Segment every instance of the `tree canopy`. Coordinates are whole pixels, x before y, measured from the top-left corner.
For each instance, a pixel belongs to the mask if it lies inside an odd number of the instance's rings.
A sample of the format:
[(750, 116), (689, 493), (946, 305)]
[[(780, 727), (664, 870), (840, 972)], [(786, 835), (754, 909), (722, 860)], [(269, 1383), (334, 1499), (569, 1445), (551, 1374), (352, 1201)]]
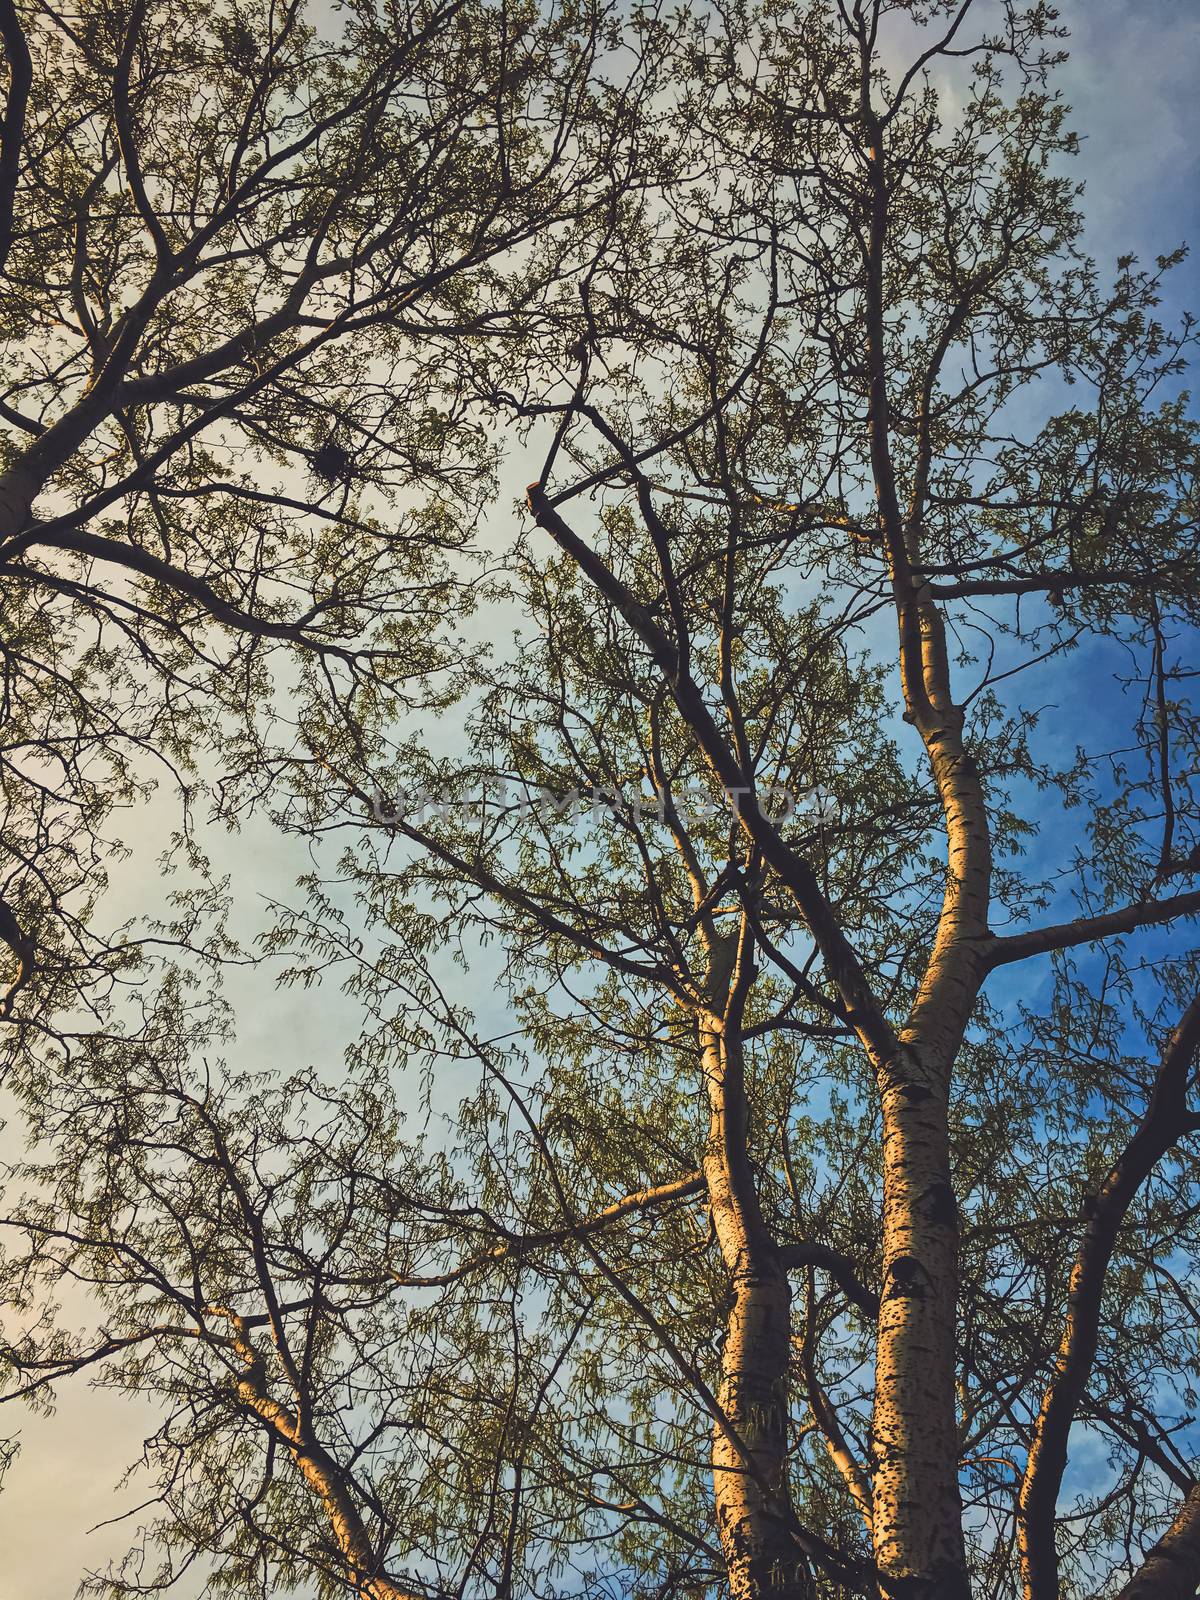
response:
[[(31, 1143), (5, 1180), (8, 1399), (34, 1401), (90, 1373), (160, 1407), (135, 1551), (94, 1593), (365, 1594), (374, 1600), (575, 1595), (793, 1600), (1192, 1595), (1200, 1585), (1198, 1250), (1200, 1098), (1197, 431), (1184, 381), (1195, 330), (1159, 312), (1180, 247), (1107, 276), (1085, 255), (1071, 116), (1054, 87), (1066, 33), (1052, 7), (965, 0), (832, 0), (792, 8), (740, 3), (721, 9), (350, 8), (336, 20), (268, 7), (7, 14), (5, 338), (24, 350), (5, 395), (6, 887), (12, 1092)], [(219, 985), (229, 946), (199, 851), (165, 951), (96, 925), (109, 810), (145, 781), (153, 758), (229, 820), (262, 808), (315, 858), (298, 895), (282, 888), (257, 959), (306, 1008), (340, 984), (362, 1023), (341, 1059), (298, 1063), (277, 1079), (243, 1056)], [(68, 51), (72, 95), (27, 64)], [(80, 1285), (94, 1314), (79, 1329), (56, 1306)]]
[[(5, 840), (8, 856), (0, 931), (14, 959), (8, 1000), (30, 983), (57, 1008), (103, 994), (125, 942), (103, 937), (90, 912), (112, 858), (111, 813), (158, 778), (199, 789), (216, 774), (255, 794), (269, 779), (270, 656), (284, 647), (302, 655), (283, 677), (383, 678), (396, 696), (437, 694), (454, 673), (454, 641), (437, 637), (450, 586), (466, 581), (444, 558), (467, 539), (495, 458), (445, 353), (509, 338), (539, 317), (549, 287), (572, 268), (577, 237), (603, 198), (588, 70), (602, 21), (454, 4), (344, 10), (323, 22), (299, 5), (40, 8), (0, 12), (9, 69), (0, 229), (4, 276), (0, 568), (5, 593)], [(628, 118), (619, 97), (609, 109), (615, 127)]]

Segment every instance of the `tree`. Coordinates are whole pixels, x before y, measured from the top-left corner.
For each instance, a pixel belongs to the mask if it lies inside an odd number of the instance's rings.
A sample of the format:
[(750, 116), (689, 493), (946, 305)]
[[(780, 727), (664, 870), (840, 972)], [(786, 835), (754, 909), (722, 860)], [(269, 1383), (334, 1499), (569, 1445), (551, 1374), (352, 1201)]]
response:
[[(4, 597), (4, 848), (0, 935), (8, 953), (3, 1016), (31, 1029), (68, 1010), (100, 1006), (131, 946), (106, 932), (96, 904), (113, 859), (112, 815), (165, 777), (194, 801), (208, 783), (227, 815), (254, 803), (269, 786), (273, 750), (326, 678), (381, 680), (398, 699), (455, 662), (436, 625), (463, 598), (471, 575), (457, 559), (488, 481), (495, 448), (464, 410), (442, 353), (449, 338), (483, 350), (536, 320), (545, 288), (570, 269), (579, 230), (612, 182), (607, 152), (599, 160), (588, 67), (604, 26), (600, 12), (506, 9), (470, 3), (345, 8), (321, 21), (301, 5), (20, 7), (6, 0), (0, 11), (7, 79), (0, 178), (4, 385), (0, 398), (0, 576)], [(294, 702), (289, 716), (270, 704), (281, 678)]]
[[(307, 726), (294, 826), (347, 843), (339, 885), (320, 874), (272, 935), (297, 981), (340, 970), (369, 1020), (343, 1078), (264, 1091), (206, 1079), (177, 1004), (132, 1046), (103, 1041), (81, 1106), (78, 1084), (47, 1097), (34, 1123), (45, 1149), (10, 1280), (32, 1309), (64, 1275), (97, 1285), (106, 1306), (102, 1336), (13, 1342), (16, 1393), (94, 1365), (165, 1399), (159, 1541), (172, 1560), (202, 1555), (235, 1594), (310, 1579), (376, 1596), (577, 1592), (750, 1597), (1192, 1594), (1200, 1583), (1194, 1397), (1198, 964), (1182, 933), (1199, 908), (1195, 712), (1188, 656), (1197, 620), (1196, 433), (1177, 380), (1193, 338), (1155, 320), (1163, 274), (1123, 260), (1111, 288), (1082, 254), (1053, 12), (903, 2), (636, 20), (646, 50), (673, 50), (677, 187), (636, 197), (597, 235), (579, 293), (554, 305), (575, 336), (497, 375), (465, 345), (444, 352), (454, 382), (546, 444), (524, 531), (506, 558), (517, 643), (476, 655), (458, 754), (353, 683)], [(475, 962), (498, 941), (511, 1024), (499, 1039), (446, 984), (446, 949)], [(407, 1065), (445, 1138), (411, 1139), (386, 1084)]]

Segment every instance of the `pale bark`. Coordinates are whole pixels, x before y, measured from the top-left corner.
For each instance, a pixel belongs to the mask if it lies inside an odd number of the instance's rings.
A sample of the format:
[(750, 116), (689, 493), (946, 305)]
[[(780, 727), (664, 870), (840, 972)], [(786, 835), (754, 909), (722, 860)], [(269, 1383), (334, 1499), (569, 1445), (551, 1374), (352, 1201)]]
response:
[[(968, 1593), (959, 1486), (956, 1414), (957, 1210), (950, 1174), (948, 1099), (953, 1064), (984, 975), (977, 942), (986, 935), (991, 866), (989, 824), (978, 771), (963, 741), (963, 711), (953, 702), (943, 621), (925, 583), (915, 579), (930, 447), (930, 399), (941, 354), (931, 360), (918, 427), (918, 456), (909, 513), (902, 517), (891, 453), (884, 324), (884, 265), (887, 247), (889, 197), (883, 126), (871, 106), (870, 51), (864, 40), (861, 112), (866, 140), (869, 198), (866, 274), (866, 342), (870, 389), (868, 421), (873, 476), (896, 609), (905, 716), (921, 736), (943, 809), (947, 838), (947, 878), (933, 948), (898, 1052), (876, 1066), (883, 1119), (884, 1184), (883, 1271), (873, 1419), (875, 1552), (882, 1594), (913, 1600), (957, 1600)], [(939, 349), (944, 355), (959, 307), (948, 324)]]
[(958, 1212), (951, 1177), (947, 1108), (952, 1068), (985, 971), (978, 948), (986, 923), (991, 861), (988, 825), (978, 774), (961, 738), (962, 715), (946, 693), (941, 621), (931, 604), (920, 603), (920, 676), (913, 686), (913, 663), (906, 663), (905, 685), (911, 718), (923, 738), (945, 814), (948, 862), (943, 904), (933, 948), (899, 1053), (878, 1072), (883, 1125), (884, 1184), (883, 1275), (876, 1361), (876, 1389), (873, 1419), (875, 1552), (883, 1594), (923, 1600), (953, 1600), (968, 1593), (958, 1479), (956, 1372)]
[(235, 1386), (240, 1400), (271, 1432), (288, 1453), (302, 1477), (321, 1503), (334, 1544), (342, 1561), (351, 1587), (370, 1600), (420, 1600), (413, 1591), (397, 1584), (381, 1570), (381, 1564), (341, 1468), (301, 1422), (297, 1414), (269, 1395), (263, 1358), (248, 1338), (244, 1320), (232, 1312), (215, 1308), (212, 1314), (226, 1317), (233, 1331), (231, 1343), (244, 1364)]
[[(737, 813), (743, 830), (791, 895), (815, 941), (846, 1017), (876, 1070), (884, 1121), (884, 1269), (876, 1377), (874, 1529), (883, 1591), (931, 1600), (967, 1592), (957, 1469), (956, 1389), (957, 1213), (950, 1181), (947, 1109), (950, 1071), (983, 979), (991, 864), (988, 822), (978, 773), (962, 738), (963, 715), (950, 693), (943, 624), (932, 598), (911, 575), (921, 510), (918, 492), (907, 528), (900, 513), (889, 449), (882, 292), (887, 202), (881, 131), (869, 108), (869, 71), (864, 67), (864, 119), (869, 123), (872, 188), (867, 294), (867, 353), (871, 370), (870, 443), (877, 498), (888, 547), (900, 634), (901, 669), (908, 718), (921, 734), (943, 805), (948, 837), (947, 885), (934, 946), (908, 1028), (896, 1034), (812, 868), (784, 839), (754, 801), (749, 775), (693, 679), (683, 636), (676, 642), (595, 551), (566, 524), (539, 482), (529, 486), (529, 506), (536, 520), (613, 605), (649, 650), (697, 746), (726, 790), (746, 796)], [(736, 1322), (749, 1341), (765, 1349), (766, 1333), (743, 1319), (780, 1292), (732, 1226), (721, 1248), (734, 1282)], [(622, 452), (638, 489), (642, 514), (659, 554), (670, 601), (669, 543), (631, 452)], [(706, 1052), (709, 1085), (724, 1082), (731, 1035), (713, 1022)], [(732, 1178), (713, 1161), (709, 1197)], [(729, 1103), (711, 1108), (715, 1126), (729, 1115)]]
[[(950, 698), (942, 620), (918, 587), (901, 601), (902, 675), (909, 717), (922, 737), (943, 809), (947, 838), (947, 875), (935, 941), (908, 1024), (900, 1035), (905, 1048), (879, 1072), (884, 1158), (883, 1276), (876, 1363), (874, 1540), (882, 1591), (887, 1595), (949, 1600), (968, 1593), (958, 1477), (956, 1374), (958, 1212), (951, 1177), (947, 1103), (954, 1061), (985, 973), (980, 944), (986, 934), (991, 862), (988, 819), (978, 772), (962, 738), (963, 714)], [(915, 611), (915, 629), (902, 619)]]
[(884, 1270), (876, 1359), (876, 1390), (872, 1424), (874, 1464), (873, 1533), (882, 1594), (916, 1600), (949, 1600), (967, 1593), (957, 1473), (958, 1457), (954, 1383), (957, 1279), (957, 1211), (950, 1179), (945, 1086), (911, 1073), (884, 1083), (882, 1096), (884, 1125)]
[(723, 942), (714, 948), (713, 997), (722, 1006), (701, 1019), (698, 1031), (702, 1070), (710, 1108), (710, 1123), (704, 1162), (714, 1232), (729, 1279), (731, 1300), (722, 1350), (718, 1402), (730, 1428), (713, 1427), (712, 1452), (715, 1508), (732, 1600), (809, 1600), (808, 1567), (790, 1531), (790, 1503), (787, 1466), (788, 1406), (787, 1378), (791, 1343), (791, 1287), (761, 1213), (747, 1151), (747, 1114), (739, 1023), (742, 977), (730, 968), (731, 950)]
[[(697, 745), (726, 789), (748, 797), (737, 812), (743, 830), (792, 895), (818, 947), (845, 1012), (878, 1075), (885, 1130), (884, 1304), (879, 1323), (874, 1528), (883, 1592), (926, 1600), (949, 1600), (966, 1592), (955, 1418), (955, 1316), (957, 1297), (957, 1217), (949, 1176), (947, 1097), (949, 1070), (986, 969), (980, 955), (986, 920), (990, 849), (977, 772), (961, 741), (962, 715), (944, 689), (945, 655), (940, 621), (930, 601), (921, 609), (909, 591), (900, 606), (905, 693), (921, 711), (920, 728), (942, 795), (950, 838), (946, 898), (937, 939), (909, 1030), (899, 1037), (884, 1014), (854, 950), (809, 864), (788, 844), (753, 800), (751, 785), (669, 636), (596, 553), (569, 528), (537, 482), (529, 487), (529, 506), (536, 520), (613, 604), (650, 650)], [(767, 1368), (786, 1359), (768, 1345), (787, 1286), (776, 1261), (768, 1267), (730, 1225), (720, 1246), (733, 1281), (738, 1342), (726, 1365), (753, 1345)], [(715, 1013), (702, 1046), (709, 1085), (723, 1085), (724, 1104), (710, 1107), (714, 1125), (728, 1127), (728, 1025)], [(736, 1524), (763, 1528), (762, 1508), (748, 1503), (730, 1510)], [(711, 1196), (721, 1203), (720, 1185), (733, 1176), (706, 1160)], [(743, 1229), (749, 1209), (729, 1211)], [(730, 1393), (744, 1387), (739, 1371)], [(908, 570), (902, 540), (898, 561)]]

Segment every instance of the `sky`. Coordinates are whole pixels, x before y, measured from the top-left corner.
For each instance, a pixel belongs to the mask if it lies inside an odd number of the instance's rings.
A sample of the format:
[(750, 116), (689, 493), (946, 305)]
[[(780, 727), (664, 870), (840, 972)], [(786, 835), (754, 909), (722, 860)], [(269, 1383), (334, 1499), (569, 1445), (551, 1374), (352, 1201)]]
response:
[[(1071, 60), (1058, 78), (1084, 142), (1076, 169), (1087, 185), (1088, 246), (1107, 271), (1120, 253), (1135, 252), (1146, 261), (1186, 240), (1200, 241), (1200, 95), (1200, 0), (1064, 0), (1059, 9), (1072, 32)], [(68, 1600), (85, 1570), (100, 1567), (127, 1547), (130, 1526), (93, 1528), (138, 1503), (137, 1485), (117, 1486), (124, 1470), (139, 1454), (144, 1430), (135, 1409), (119, 1395), (78, 1384), (62, 1388), (54, 1416), (3, 1414), (0, 1435), (19, 1429), (22, 1450), (0, 1495), (0, 1600)], [(239, 1054), (249, 1063), (286, 1069), (337, 1051), (348, 1014), (330, 993), (294, 990), (263, 996), (259, 989), (254, 1007), (245, 1007)], [(263, 826), (232, 839), (214, 841), (218, 870), (231, 872), (240, 917), (253, 926), (263, 897), (286, 897), (308, 859)], [(132, 860), (119, 869), (110, 904), (115, 917), (153, 912), (161, 883), (155, 863), (172, 827), (170, 808), (161, 800), (130, 821), (124, 832), (138, 844)], [(1174, 275), (1166, 310), (1200, 306), (1200, 260), (1192, 259)]]

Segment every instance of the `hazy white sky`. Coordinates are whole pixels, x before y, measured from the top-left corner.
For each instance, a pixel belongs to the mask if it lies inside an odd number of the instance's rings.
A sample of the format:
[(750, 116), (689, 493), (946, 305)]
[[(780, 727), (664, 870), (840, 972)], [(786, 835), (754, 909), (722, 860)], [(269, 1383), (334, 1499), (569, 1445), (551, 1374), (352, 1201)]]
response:
[[(1085, 209), (1090, 221), (1089, 246), (1108, 270), (1117, 254), (1131, 250), (1148, 259), (1186, 239), (1200, 240), (1200, 99), (1194, 88), (1200, 73), (1200, 0), (1060, 0), (1063, 18), (1073, 31), (1072, 56), (1059, 81), (1075, 112), (1072, 125), (1086, 137), (1078, 170), (1088, 185)], [(117, 1394), (79, 1386), (63, 1388), (53, 1418), (0, 1413), (0, 1438), (19, 1429), (22, 1449), (0, 1497), (0, 1600), (69, 1600), (84, 1570), (103, 1566), (126, 1548), (137, 1521), (88, 1533), (89, 1528), (135, 1505), (142, 1498), (136, 1482), (117, 1489), (123, 1469), (139, 1456), (143, 1429), (129, 1403)], [(328, 993), (288, 991), (246, 1009), (239, 1056), (250, 1063), (288, 1068), (337, 1048), (337, 999)], [(259, 829), (221, 846), (219, 870), (231, 872), (245, 923), (256, 924), (258, 896), (286, 896), (305, 860), (295, 849)], [(161, 885), (153, 861), (172, 824), (166, 807), (157, 805), (122, 830), (140, 845), (133, 861), (117, 870), (113, 909), (120, 915), (153, 911)], [(1170, 304), (1200, 309), (1200, 270), (1190, 262), (1177, 274)]]

